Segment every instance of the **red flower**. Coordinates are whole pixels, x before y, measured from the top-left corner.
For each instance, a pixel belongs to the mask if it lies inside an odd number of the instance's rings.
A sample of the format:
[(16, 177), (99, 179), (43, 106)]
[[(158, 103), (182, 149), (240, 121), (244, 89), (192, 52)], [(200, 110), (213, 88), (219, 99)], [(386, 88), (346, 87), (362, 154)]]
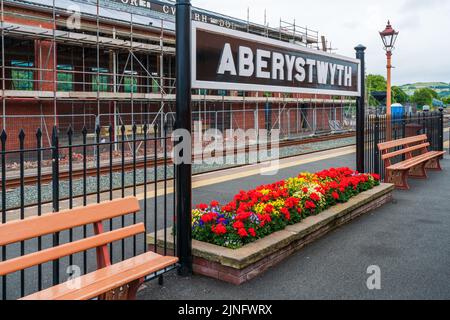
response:
[(250, 228), (248, 231), (249, 233), (252, 237), (256, 237), (256, 233), (254, 228)]
[(230, 212), (232, 211), (232, 207), (229, 205), (227, 205), (223, 207), (222, 210), (229, 213)]
[(315, 203), (310, 201), (306, 201), (305, 205), (306, 209), (315, 209), (316, 207)]
[(208, 205), (204, 204), (199, 204), (198, 206), (197, 204), (197, 209), (204, 211), (208, 208)]
[(233, 224), (233, 228), (237, 229), (241, 229), (244, 228), (244, 223), (241, 221), (237, 221)]
[(338, 193), (337, 192), (333, 192), (332, 195), (332, 197), (336, 200), (338, 200), (340, 197)]
[(381, 178), (380, 175), (376, 174), (372, 174), (372, 176), (376, 181), (380, 181)]
[(219, 202), (214, 200), (214, 202), (213, 200), (210, 204), (211, 207), (218, 207), (219, 206)]
[(309, 189), (308, 191), (308, 187), (307, 189), (306, 187), (302, 189), (303, 194), (304, 193), (308, 193)]
[(266, 206), (264, 210), (265, 210), (265, 212), (269, 214), (273, 213), (274, 208), (273, 206), (269, 204), (269, 205)]
[(290, 209), (291, 208), (298, 206), (298, 204), (300, 200), (297, 198), (295, 198), (291, 197), (293, 198), (289, 198), (285, 200), (285, 206)]
[(236, 217), (235, 220), (240, 221), (244, 221), (248, 219), (249, 219), (252, 214), (251, 212), (239, 212)]
[(201, 220), (205, 223), (209, 223), (213, 221), (217, 216), (218, 215), (214, 213), (210, 213), (208, 214), (204, 214), (201, 218)]
[(243, 228), (242, 228), (238, 230), (238, 235), (242, 238), (248, 237), (248, 235), (247, 231)]
[(283, 208), (280, 210), (283, 215), (285, 216), (286, 220), (290, 220), (290, 213), (288, 209), (287, 208)]
[(310, 199), (317, 202), (318, 201), (320, 201), (320, 197), (315, 193), (313, 193), (310, 195)]
[(217, 226), (212, 226), (211, 228), (212, 232), (216, 234), (217, 235), (224, 235), (228, 232), (227, 231), (226, 227), (222, 224), (218, 224)]
[(260, 221), (260, 227), (264, 227), (266, 224), (271, 222), (272, 220), (270, 215), (268, 214), (258, 214), (258, 217)]

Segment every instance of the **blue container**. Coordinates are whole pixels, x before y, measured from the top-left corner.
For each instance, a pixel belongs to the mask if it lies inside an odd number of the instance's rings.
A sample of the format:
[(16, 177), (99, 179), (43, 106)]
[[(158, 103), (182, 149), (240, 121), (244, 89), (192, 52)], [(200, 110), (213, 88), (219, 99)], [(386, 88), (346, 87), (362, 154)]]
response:
[(392, 120), (395, 124), (397, 122), (401, 122), (405, 112), (405, 107), (399, 104), (393, 104), (391, 107), (392, 116)]

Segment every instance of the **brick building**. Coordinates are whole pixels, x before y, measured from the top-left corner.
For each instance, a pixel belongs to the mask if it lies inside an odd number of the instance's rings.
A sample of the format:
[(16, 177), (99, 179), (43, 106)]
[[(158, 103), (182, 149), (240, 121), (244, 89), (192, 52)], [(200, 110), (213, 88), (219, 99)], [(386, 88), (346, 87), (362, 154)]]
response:
[[(0, 126), (13, 135), (23, 128), (27, 137), (34, 136), (37, 128), (42, 127), (44, 144), (50, 142), (51, 128), (57, 124), (61, 130), (71, 125), (76, 132), (85, 127), (92, 133), (97, 124), (103, 128), (112, 125), (117, 139), (119, 125), (130, 127), (133, 123), (161, 124), (174, 119), (175, 99), (175, 42), (174, 3), (169, 1), (99, 0), (76, 1), (64, 0), (17, 0), (11, 1), (1, 0), (1, 75), (0, 87), (2, 115)], [(211, 90), (195, 90), (193, 94), (193, 119), (202, 121), (204, 128), (280, 128), (283, 135), (310, 134), (351, 128), (352, 121), (346, 121), (351, 100), (338, 97), (295, 94), (264, 93)], [(327, 50), (326, 43), (319, 43), (318, 32), (282, 21), (278, 28), (272, 28), (194, 8), (193, 19), (243, 31), (250, 32), (320, 50)], [(35, 140), (27, 139), (26, 144), (32, 145)]]

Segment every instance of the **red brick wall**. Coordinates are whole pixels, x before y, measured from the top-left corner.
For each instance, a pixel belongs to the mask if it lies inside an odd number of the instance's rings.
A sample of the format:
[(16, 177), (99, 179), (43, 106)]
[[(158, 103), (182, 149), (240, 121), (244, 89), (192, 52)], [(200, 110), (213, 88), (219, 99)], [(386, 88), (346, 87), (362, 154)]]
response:
[[(42, 125), (42, 119), (45, 119), (45, 125), (51, 133), (51, 129), (55, 124), (53, 116), (53, 102), (39, 102), (31, 99), (27, 101), (23, 100), (19, 101), (15, 100), (8, 100), (6, 103), (6, 127), (5, 129), (8, 135), (7, 144), (7, 150), (19, 149), (19, 141), (18, 136), (21, 129), (23, 129), (25, 133), (25, 148), (34, 148), (36, 145), (36, 133), (38, 128), (45, 129)], [(42, 139), (43, 146), (48, 146), (47, 139)], [(31, 115), (43, 115), (43, 118), (35, 117)], [(3, 128), (3, 121), (0, 124), (1, 131)], [(13, 115), (15, 117), (7, 117)]]

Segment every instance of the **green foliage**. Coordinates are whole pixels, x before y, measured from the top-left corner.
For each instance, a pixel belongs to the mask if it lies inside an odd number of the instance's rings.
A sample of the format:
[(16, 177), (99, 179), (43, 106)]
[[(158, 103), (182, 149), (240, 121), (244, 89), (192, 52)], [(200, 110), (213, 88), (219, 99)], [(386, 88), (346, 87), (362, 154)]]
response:
[(447, 97), (441, 100), (444, 102), (444, 104), (449, 105), (450, 105), (450, 96)]
[(367, 76), (367, 87), (369, 91), (369, 92), (374, 91), (386, 91), (387, 86), (386, 79), (381, 75), (373, 75), (371, 74)]
[(435, 91), (429, 88), (423, 88), (415, 91), (413, 97), (412, 95), (411, 101), (415, 103), (419, 106), (430, 105), (431, 107), (433, 98), (438, 99), (439, 97), (438, 93)]
[(372, 92), (377, 91), (386, 91), (387, 86), (386, 79), (381, 75), (375, 75), (369, 74), (368, 76), (367, 74), (366, 84), (369, 95), (368, 100), (369, 98), (369, 105), (372, 106), (379, 106), (380, 104), (371, 94)]
[[(381, 75), (367, 75), (367, 89), (369, 93), (369, 103), (372, 106), (379, 106), (380, 104), (370, 93), (376, 91), (386, 92), (387, 88), (387, 83), (385, 78)], [(402, 88), (397, 86), (392, 86), (392, 103), (399, 103), (404, 104), (409, 102), (409, 97)]]
[(397, 86), (393, 86), (392, 89), (392, 99), (394, 103), (397, 103), (404, 104), (408, 102), (409, 102), (409, 97), (401, 88)]

